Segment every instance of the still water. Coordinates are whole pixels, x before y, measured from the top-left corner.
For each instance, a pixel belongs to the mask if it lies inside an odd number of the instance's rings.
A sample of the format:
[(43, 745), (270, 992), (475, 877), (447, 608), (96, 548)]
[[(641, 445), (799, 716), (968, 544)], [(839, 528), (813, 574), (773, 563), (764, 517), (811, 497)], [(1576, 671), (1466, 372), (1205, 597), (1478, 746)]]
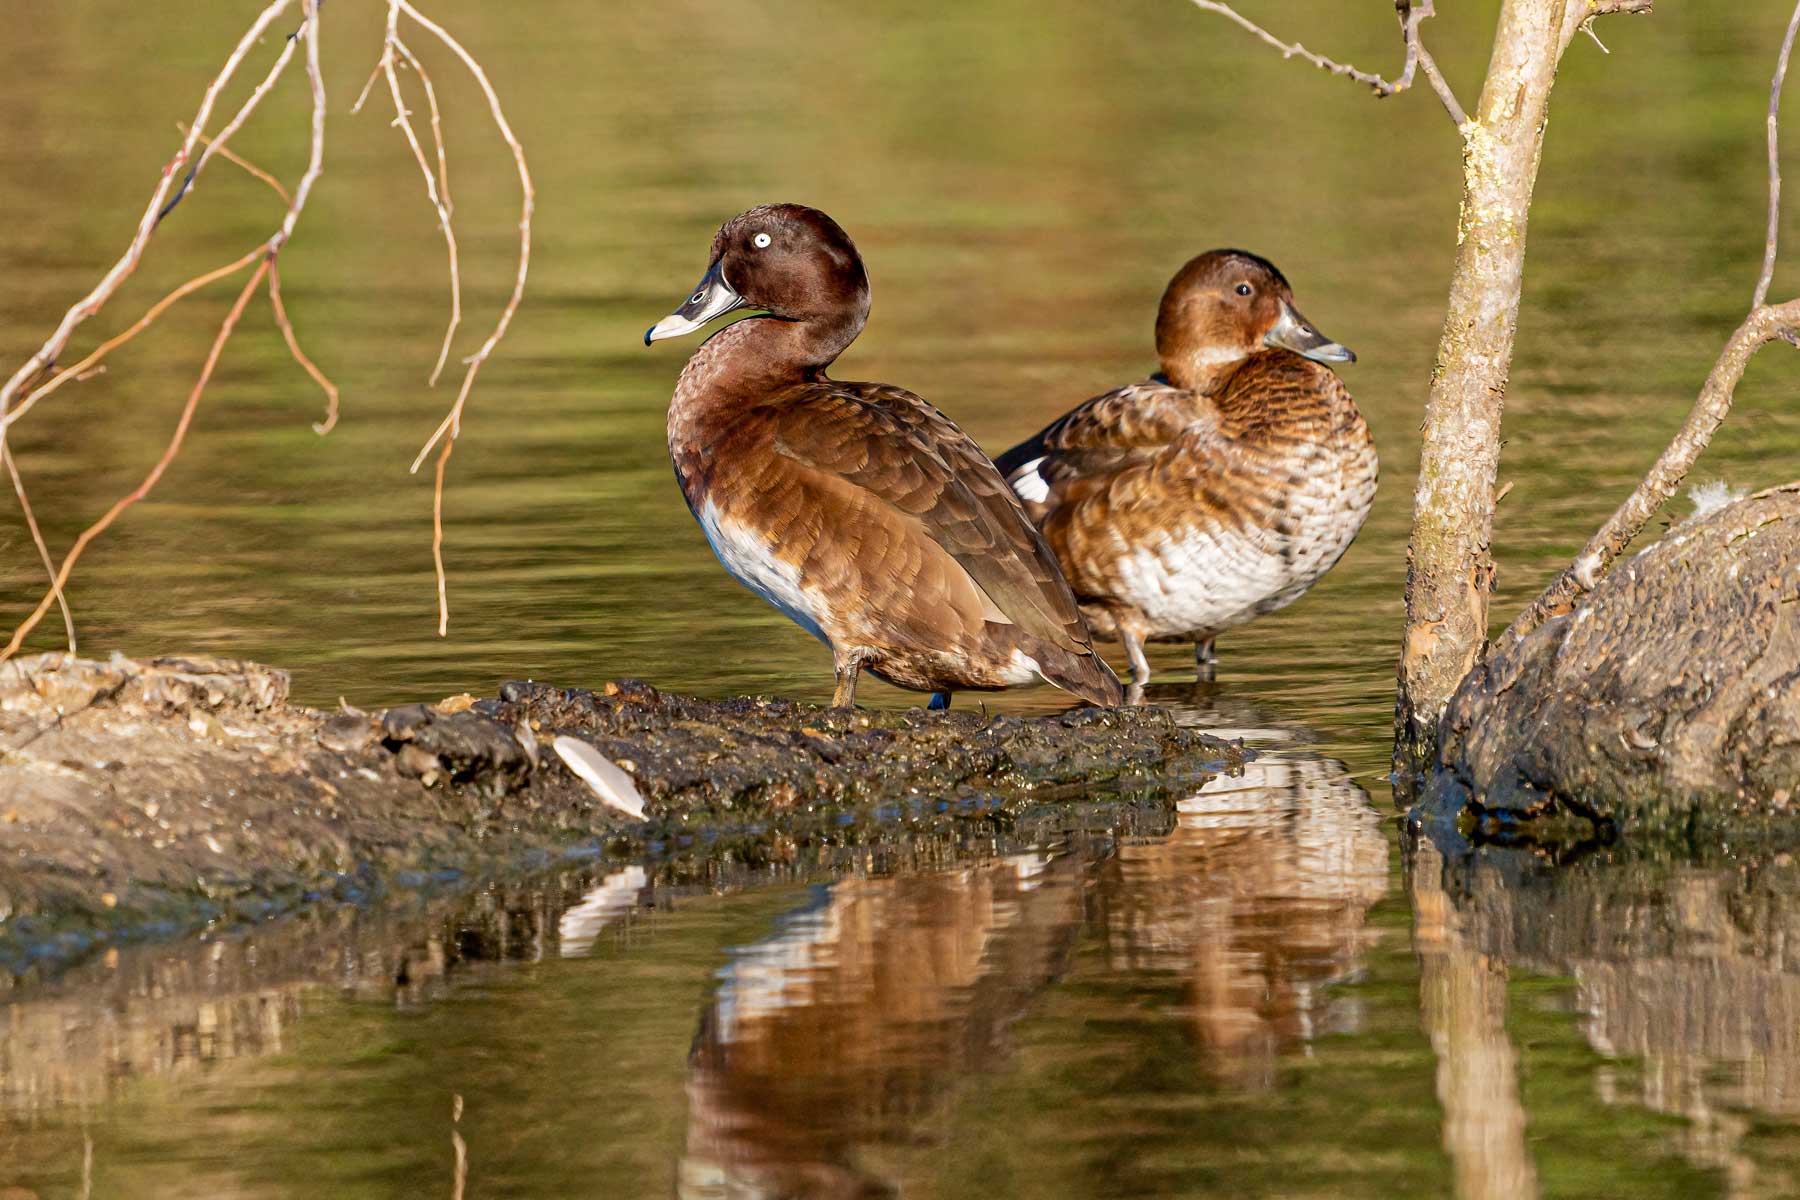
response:
[[(718, 220), (762, 200), (799, 199), (831, 211), (859, 241), (875, 283), (873, 324), (835, 373), (912, 386), (997, 451), (1080, 399), (1148, 371), (1153, 304), (1172, 269), (1198, 249), (1236, 243), (1280, 263), (1306, 313), (1361, 356), (1345, 373), (1382, 447), (1384, 487), (1358, 545), (1304, 602), (1222, 640), (1219, 682), (1193, 688), (1178, 648), (1163, 648), (1153, 699), (1265, 751), (1243, 776), (1210, 781), (1155, 831), (1092, 820), (873, 857), (680, 875), (653, 861), (327, 913), (185, 945), (141, 948), (8, 988), (0, 1008), (0, 1196), (1411, 1196), (1788, 1196), (1800, 1191), (1800, 873), (1781, 848), (1619, 847), (1568, 861), (1403, 845), (1384, 775), (1415, 433), (1453, 251), (1458, 144), (1425, 96), (1382, 101), (1278, 59), (1180, 0), (987, 0), (953, 5), (541, 0), (527, 8), (450, 0), (428, 6), (484, 58), (530, 156), (540, 201), (528, 302), (472, 399), (446, 497), (451, 635), (435, 638), (428, 480), (405, 469), (451, 397), (425, 384), (446, 309), (441, 247), (413, 165), (383, 110), (347, 113), (379, 46), (379, 5), (329, 5), (325, 49), (332, 108), (327, 171), (282, 267), (289, 308), (311, 352), (344, 390), (344, 421), (327, 439), (310, 431), (322, 405), (259, 305), (245, 318), (176, 467), (85, 559), (71, 591), (87, 653), (213, 651), (289, 666), (299, 700), (377, 703), (492, 688), (517, 675), (581, 685), (630, 674), (679, 690), (829, 696), (819, 647), (723, 576), (679, 500), (663, 451), (662, 414), (686, 345), (641, 347), (641, 330), (685, 296)], [(1755, 0), (1718, 15), (1678, 4), (1576, 46), (1560, 79), (1534, 222), (1496, 542), (1503, 618), (1578, 546), (1672, 432), (1749, 294), (1761, 241), (1761, 105), (1785, 4)], [(255, 5), (15, 5), (0, 57), (0, 352), (16, 363), (117, 254), (204, 81)], [(61, 547), (154, 461), (229, 297), (201, 295), (14, 431), (49, 537)], [(444, 99), (471, 352), (511, 285), (517, 184), (475, 92), (422, 44)], [(267, 236), (278, 203), (221, 162), (165, 227), (137, 279), (84, 338), (117, 328), (164, 290)], [(1791, 479), (1800, 432), (1779, 350), (1754, 367), (1701, 475), (1754, 487)], [(1260, 5), (1330, 54), (1392, 69), (1396, 48), (1386, 5)], [(292, 76), (236, 145), (291, 181), (304, 160), (302, 88)], [(1471, 100), (1494, 8), (1477, 2), (1433, 22), (1439, 59)], [(12, 517), (0, 526), (0, 616), (35, 601), (31, 545)], [(1043, 690), (989, 702), (1039, 712), (1059, 703)]]

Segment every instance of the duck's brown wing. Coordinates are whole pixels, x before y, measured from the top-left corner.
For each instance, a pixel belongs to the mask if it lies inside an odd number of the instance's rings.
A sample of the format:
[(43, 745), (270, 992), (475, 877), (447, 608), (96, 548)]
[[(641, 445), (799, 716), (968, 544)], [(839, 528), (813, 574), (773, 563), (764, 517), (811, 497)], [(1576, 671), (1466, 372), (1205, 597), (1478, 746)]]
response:
[(1054, 506), (1053, 496), (1065, 486), (1078, 480), (1109, 476), (1135, 464), (1145, 462), (1182, 437), (1216, 422), (1218, 416), (1210, 401), (1155, 377), (1090, 399), (996, 459), (996, 466), (1025, 501), (1033, 516), (1041, 519), (1045, 506)]
[(923, 533), (950, 555), (1007, 618), (1034, 637), (1076, 654), (1091, 654), (1090, 635), (1053, 555), (994, 465), (960, 428), (922, 399), (896, 386), (820, 380), (781, 396), (775, 404), (774, 448), (781, 455), (810, 469), (832, 475), (875, 497), (916, 522)]

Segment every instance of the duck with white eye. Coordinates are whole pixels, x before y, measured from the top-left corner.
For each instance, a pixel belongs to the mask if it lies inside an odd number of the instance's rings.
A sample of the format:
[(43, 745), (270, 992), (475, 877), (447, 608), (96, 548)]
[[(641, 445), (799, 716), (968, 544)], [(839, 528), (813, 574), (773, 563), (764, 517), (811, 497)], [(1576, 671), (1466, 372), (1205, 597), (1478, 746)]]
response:
[(685, 334), (742, 307), (762, 312), (719, 330), (693, 354), (676, 384), (668, 419), (669, 448), (681, 490), (721, 562), (733, 576), (831, 649), (836, 676), (835, 705), (851, 706), (863, 669), (903, 688), (932, 693), (933, 707), (944, 707), (955, 690), (991, 690), (1045, 680), (1094, 703), (1119, 704), (1123, 688), (1090, 644), (1090, 634), (1060, 569), (991, 461), (953, 422), (914, 394), (890, 385), (833, 381), (825, 370), (862, 330), (869, 311), (869, 286), (860, 255), (846, 233), (824, 213), (799, 205), (767, 205), (726, 221), (714, 239), (706, 273), (686, 303), (647, 332), (646, 343)]

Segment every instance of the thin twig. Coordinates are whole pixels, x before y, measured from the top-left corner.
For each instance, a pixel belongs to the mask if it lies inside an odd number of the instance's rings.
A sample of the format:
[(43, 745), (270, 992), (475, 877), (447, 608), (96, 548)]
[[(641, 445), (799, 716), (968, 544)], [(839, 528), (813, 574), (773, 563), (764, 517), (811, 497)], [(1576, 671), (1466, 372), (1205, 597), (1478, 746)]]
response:
[(1419, 35), (1419, 23), (1435, 15), (1434, 0), (1395, 0), (1395, 8), (1401, 23), (1405, 50), (1402, 73), (1393, 81), (1312, 52), (1299, 42), (1286, 42), (1219, 0), (1190, 0), (1196, 7), (1223, 16), (1288, 58), (1298, 57), (1320, 69), (1355, 80), (1369, 87), (1380, 97), (1393, 96), (1412, 87), (1417, 72), (1422, 66), (1428, 82), (1458, 127), (1467, 124), (1468, 117)]
[(118, 501), (100, 518), (78, 536), (54, 576), (52, 586), (29, 617), (15, 630), (10, 641), (0, 652), (0, 659), (12, 656), (40, 621), (67, 582), (75, 564), (89, 545), (126, 510), (150, 492), (176, 456), (185, 438), (202, 394), (216, 367), (224, 347), (256, 288), (269, 268), (272, 258), (266, 253), (226, 316), (179, 418), (175, 430), (162, 455), (138, 486)]
[[(1765, 304), (1776, 261), (1781, 182), (1778, 143), (1780, 97), (1800, 23), (1800, 6), (1797, 2), (1779, 53), (1771, 84), (1767, 121), (1769, 213), (1765, 251), (1752, 309), (1727, 342), (1681, 428), (1643, 478), (1574, 559), (1510, 625), (1503, 637), (1512, 640), (1526, 635), (1549, 618), (1570, 610), (1582, 595), (1592, 590), (1616, 559), (1675, 492), (1730, 410), (1735, 390), (1751, 358), (1761, 347), (1778, 338), (1800, 345), (1800, 298), (1774, 307)], [(1650, 11), (1650, 0), (1588, 0), (1588, 18), (1601, 13)]]
[[(493, 331), (467, 363), (464, 380), (452, 408), (410, 468), (415, 474), (430, 449), (445, 437), (454, 440), (460, 429), (460, 417), (480, 368), (504, 336), (522, 299), (529, 264), (531, 219), (534, 203), (534, 192), (523, 149), (505, 117), (497, 93), (479, 63), (452, 35), (418, 11), (408, 0), (394, 0), (411, 19), (443, 42), (464, 64), (476, 80), (488, 102), (493, 120), (513, 155), (522, 190), (518, 270), (513, 289)], [(437, 565), (440, 594), (440, 635), (447, 633), (448, 610), (441, 558)], [(440, 455), (433, 505), (441, 510), (443, 470), (449, 455)]]
[(1565, 9), (1563, 27), (1559, 41), (1559, 54), (1566, 52), (1579, 34), (1586, 33), (1604, 53), (1611, 53), (1595, 31), (1594, 22), (1601, 16), (1628, 14), (1650, 14), (1653, 10), (1654, 0), (1576, 0)]
[(454, 206), (449, 186), (446, 147), (443, 135), (440, 112), (431, 78), (422, 63), (404, 42), (397, 39), (396, 48), (419, 78), (427, 98), (438, 168), (439, 193), (446, 211), (453, 216)]
[(1285, 42), (1257, 24), (1244, 17), (1229, 5), (1218, 0), (1189, 0), (1197, 7), (1225, 17), (1282, 54), (1284, 58), (1299, 57), (1318, 68), (1340, 76), (1345, 76), (1370, 87), (1379, 95), (1392, 95), (1405, 85), (1388, 82), (1380, 75), (1363, 71), (1349, 64), (1341, 63), (1312, 52), (1298, 42)]
[(372, 91), (374, 84), (382, 75), (392, 49), (390, 45), (384, 41), (382, 54), (373, 68), (357, 98), (349, 111), (353, 115), (359, 114)]
[[(269, 26), (294, 0), (270, 0), (242, 35), (207, 88), (191, 124), (192, 131), (162, 170), (127, 249), (91, 290), (68, 309), (55, 329), (32, 356), (0, 386), (0, 451), (6, 451), (6, 432), (15, 396), (54, 364), (78, 326), (97, 313), (135, 270), (156, 227), (178, 168), (192, 158), (194, 148), (220, 93)], [(21, 480), (15, 489), (24, 504), (26, 493)], [(60, 593), (60, 584), (53, 583), (55, 591)], [(16, 474), (16, 462), (10, 469)]]
[(48, 380), (36, 388), (0, 420), (0, 437), (4, 437), (6, 429), (21, 419), (38, 403), (71, 379), (80, 380), (111, 352), (134, 338), (177, 302), (196, 291), (241, 270), (266, 253), (266, 245), (259, 245), (238, 259), (188, 280), (157, 301), (132, 325), (101, 344), (78, 362), (57, 372)]
[(1750, 313), (1728, 341), (1680, 431), (1624, 503), (1620, 505), (1574, 560), (1509, 627), (1504, 638), (1522, 637), (1551, 617), (1570, 610), (1581, 595), (1593, 589), (1613, 562), (1674, 493), (1731, 408), (1735, 388), (1754, 354), (1770, 341), (1800, 335), (1800, 299), (1780, 305), (1759, 307)]
[[(239, 167), (271, 188), (285, 204), (291, 203), (291, 196), (286, 187), (271, 173), (251, 162), (225, 146), (216, 144), (216, 140), (202, 133), (200, 140), (210, 147), (215, 147), (219, 156)], [(177, 130), (185, 134), (188, 128), (185, 123), (177, 122)]]
[(293, 358), (323, 391), (327, 400), (327, 408), (324, 420), (313, 424), (314, 431), (321, 436), (328, 434), (338, 422), (340, 397), (338, 388), (302, 350), (291, 322), (286, 312), (280, 287), (278, 264), (271, 263), (268, 289), (273, 315)]
[(433, 531), (432, 548), (439, 609), (438, 633), (440, 637), (447, 636), (448, 617), (447, 576), (443, 554), (443, 509), (444, 483), (447, 465), (456, 444), (455, 435), (444, 439), (436, 464), (433, 497)]
[(71, 611), (57, 574), (55, 564), (39, 527), (22, 478), (8, 446), (0, 441), (0, 459), (4, 461), (32, 539), (46, 573), (51, 580), (51, 589), (64, 621), (68, 653), (72, 656), (78, 652), (77, 639)]
[(1782, 91), (1797, 33), (1800, 29), (1800, 4), (1797, 4), (1788, 24), (1772, 78), (1769, 103), (1766, 117), (1769, 197), (1766, 240), (1763, 261), (1752, 304), (1752, 308), (1760, 308), (1765, 302), (1771, 285), (1776, 262), (1780, 215), (1781, 177), (1779, 151), (1779, 116)]
[(1428, 83), (1453, 121), (1459, 128), (1467, 124), (1469, 119), (1466, 112), (1429, 50), (1425, 47), (1419, 27), (1423, 20), (1435, 16), (1434, 0), (1396, 0), (1396, 8), (1401, 20), (1408, 58), (1405, 71), (1400, 82), (1404, 85), (1410, 85), (1415, 61), (1423, 69)]
[(402, 130), (424, 179), (427, 197), (437, 214), (447, 251), (451, 292), (451, 313), (436, 362), (428, 378), (429, 385), (435, 385), (447, 360), (461, 317), (460, 277), (457, 245), (447, 204), (439, 192), (436, 178), (427, 162), (422, 146), (412, 125), (399, 85), (395, 64), (395, 52), (411, 57), (398, 36), (397, 27), (399, 12), (398, 0), (389, 0), (386, 40), (387, 46), (382, 65), (396, 113), (396, 125)]
[(307, 71), (312, 98), (310, 154), (307, 169), (296, 187), (282, 226), (270, 243), (270, 255), (278, 254), (290, 238), (313, 187), (323, 170), (326, 112), (326, 96), (320, 62), (320, 39), (318, 35), (321, 0), (301, 0), (306, 19)]
[(224, 154), (226, 142), (244, 125), (284, 71), (297, 45), (297, 39), (288, 38), (275, 62), (234, 116), (214, 138), (207, 139), (202, 131), (199, 136), (205, 144), (203, 151), (193, 164), (176, 193), (157, 214), (158, 223), (166, 218), (193, 189), (201, 172), (214, 154)]

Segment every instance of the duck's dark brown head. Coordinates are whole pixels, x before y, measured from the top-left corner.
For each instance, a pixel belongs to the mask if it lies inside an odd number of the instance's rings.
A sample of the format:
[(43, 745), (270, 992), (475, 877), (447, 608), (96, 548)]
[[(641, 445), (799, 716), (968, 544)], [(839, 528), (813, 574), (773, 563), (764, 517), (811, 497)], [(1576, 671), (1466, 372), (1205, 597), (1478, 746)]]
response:
[(869, 285), (859, 253), (845, 231), (825, 213), (798, 204), (776, 204), (756, 207), (724, 223), (714, 238), (707, 272), (685, 303), (646, 332), (645, 343), (691, 333), (715, 318), (739, 308), (760, 309), (781, 320), (816, 326), (824, 342), (849, 344), (866, 320), (870, 303)]
[(1157, 348), (1165, 375), (1178, 386), (1206, 391), (1252, 354), (1269, 347), (1281, 347), (1323, 363), (1355, 362), (1354, 353), (1320, 333), (1296, 309), (1288, 282), (1272, 263), (1246, 251), (1223, 249), (1202, 253), (1183, 266), (1164, 291), (1156, 324)]

